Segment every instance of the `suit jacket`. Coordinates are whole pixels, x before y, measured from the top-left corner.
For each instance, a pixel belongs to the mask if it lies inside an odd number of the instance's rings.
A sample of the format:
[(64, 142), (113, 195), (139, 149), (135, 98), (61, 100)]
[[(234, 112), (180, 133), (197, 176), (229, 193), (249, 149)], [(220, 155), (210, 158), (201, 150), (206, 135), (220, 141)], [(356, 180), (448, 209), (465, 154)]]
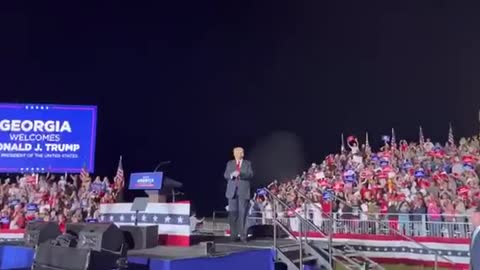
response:
[(470, 248), (470, 269), (473, 270), (480, 270), (480, 227), (477, 227), (474, 231), (472, 235), (471, 243)]
[[(230, 199), (234, 198), (235, 194), (237, 195), (239, 199), (243, 199), (248, 200), (251, 198), (250, 191), (250, 182), (253, 177), (253, 171), (252, 166), (250, 161), (246, 160), (242, 160), (240, 171), (239, 180), (233, 179), (230, 178), (231, 173), (237, 169), (236, 160), (232, 160), (228, 162), (225, 169), (224, 178), (226, 179), (227, 183), (226, 193), (225, 194), (226, 198)], [(238, 186), (236, 185), (238, 180)]]

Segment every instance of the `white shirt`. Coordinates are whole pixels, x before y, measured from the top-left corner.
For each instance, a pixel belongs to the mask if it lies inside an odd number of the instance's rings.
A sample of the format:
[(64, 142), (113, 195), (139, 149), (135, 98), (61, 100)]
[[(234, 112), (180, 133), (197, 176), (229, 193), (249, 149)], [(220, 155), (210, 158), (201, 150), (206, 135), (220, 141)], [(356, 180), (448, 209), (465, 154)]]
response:
[(272, 219), (273, 217), (273, 215), (272, 210), (273, 212), (272, 205), (268, 202), (267, 202), (264, 207), (264, 215), (265, 219)]
[(241, 168), (243, 161), (243, 159), (242, 159), (238, 161), (235, 160), (236, 167), (237, 166)]
[(16, 221), (11, 221), (10, 226), (9, 224), (9, 229), (12, 230), (20, 229), (21, 228), (17, 225)]
[[(320, 226), (322, 225), (323, 218), (322, 213), (322, 205), (319, 203), (315, 203), (315, 206), (311, 206), (311, 210), (313, 218), (313, 221), (315, 225)], [(316, 206), (318, 207), (315, 207)]]
[(190, 219), (190, 232), (194, 232), (196, 230), (197, 224), (203, 222), (203, 219), (200, 220), (195, 217), (196, 216), (191, 216)]

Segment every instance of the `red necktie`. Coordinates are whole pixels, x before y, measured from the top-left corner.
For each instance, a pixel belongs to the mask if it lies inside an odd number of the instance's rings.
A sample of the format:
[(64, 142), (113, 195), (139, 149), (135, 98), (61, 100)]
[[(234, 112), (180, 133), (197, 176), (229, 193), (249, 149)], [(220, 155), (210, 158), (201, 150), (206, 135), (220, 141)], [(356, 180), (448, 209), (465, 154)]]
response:
[[(240, 162), (241, 161), (237, 161), (236, 166), (236, 170), (239, 174), (241, 169)], [(239, 181), (239, 176), (237, 176), (236, 179), (236, 184), (238, 187)]]
[(237, 161), (236, 167), (236, 171), (239, 172), (240, 172), (241, 168), (240, 163), (240, 161)]

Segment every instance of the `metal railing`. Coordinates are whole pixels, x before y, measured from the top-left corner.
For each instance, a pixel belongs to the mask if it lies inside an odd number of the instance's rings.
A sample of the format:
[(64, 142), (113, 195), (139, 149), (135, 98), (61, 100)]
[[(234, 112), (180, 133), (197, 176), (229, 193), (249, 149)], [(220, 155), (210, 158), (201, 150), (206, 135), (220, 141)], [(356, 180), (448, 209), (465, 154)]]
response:
[(406, 236), (421, 237), (463, 238), (469, 238), (474, 228), (466, 220), (464, 216), (453, 216), (447, 220), (454, 220), (452, 221), (442, 221), (438, 219), (430, 219), (428, 215), (420, 214), (369, 214), (368, 217), (361, 217), (356, 213), (336, 213), (334, 218), (338, 221), (333, 225), (335, 233), (369, 234), (384, 235), (397, 235), (396, 231)]
[[(317, 250), (327, 256), (328, 256), (328, 264), (331, 269), (333, 265), (332, 262), (334, 262), (340, 265), (345, 269), (350, 270), (363, 269), (364, 265), (352, 257), (348, 256), (343, 250), (335, 248), (330, 240), (330, 242), (328, 245), (328, 252), (321, 248)], [(327, 234), (319, 227), (314, 222), (307, 218), (306, 214), (308, 210), (306, 204), (304, 204), (303, 215), (300, 214), (295, 211), (292, 212), (298, 221), (299, 226), (299, 235), (300, 243), (302, 243), (302, 237), (305, 238), (304, 242), (308, 247), (308, 241), (309, 243), (307, 232), (310, 228), (314, 231), (319, 233), (323, 237), (327, 237)], [(280, 199), (269, 190), (265, 189), (270, 198), (274, 198), (273, 209), (273, 213), (274, 225), (278, 219), (277, 216), (278, 215), (276, 201), (281, 205), (287, 209), (288, 205)], [(370, 260), (369, 262), (376, 266), (376, 269), (383, 270), (383, 267)], [(333, 237), (332, 232), (330, 232), (330, 237)], [(318, 257), (322, 256), (319, 253)], [(274, 233), (276, 230), (274, 226)], [(303, 269), (302, 267), (299, 269)], [(274, 237), (275, 240), (275, 234)]]
[[(249, 217), (250, 220), (256, 220), (256, 224), (274, 224), (274, 246), (276, 249), (276, 226), (279, 226), (283, 230), (288, 232), (289, 236), (299, 241), (301, 250), (303, 243), (308, 243), (307, 232), (317, 232), (321, 234), (321, 237), (328, 237), (328, 255), (331, 266), (332, 260), (343, 263), (334, 259), (333, 253), (338, 255), (338, 250), (333, 251), (332, 238), (333, 234), (361, 234), (392, 235), (401, 237), (413, 243), (426, 250), (430, 254), (435, 255), (435, 260), (434, 269), (438, 269), (438, 259), (442, 258), (445, 262), (455, 265), (452, 260), (436, 251), (412, 238), (416, 236), (445, 237), (451, 237), (466, 238), (471, 236), (472, 228), (467, 221), (468, 217), (464, 215), (445, 215), (433, 216), (426, 214), (404, 214), (400, 213), (390, 214), (384, 214), (357, 212), (351, 213), (324, 213), (321, 208), (315, 205), (308, 197), (301, 193), (297, 192), (301, 197), (317, 210), (317, 217), (320, 212), (320, 218), (312, 217), (306, 203), (302, 206), (303, 216), (295, 211), (289, 211), (292, 216), (288, 216), (286, 211), (277, 211), (279, 205), (285, 209), (289, 209), (288, 205), (269, 191), (267, 191), (271, 199), (272, 207), (271, 213), (264, 211), (250, 213), (259, 217)], [(213, 227), (216, 225), (216, 214), (214, 212)], [(299, 238), (295, 237), (292, 232), (299, 232)], [(298, 254), (302, 263), (302, 254)], [(266, 218), (267, 214), (271, 219)], [(344, 200), (343, 203), (349, 205)]]
[[(333, 207), (330, 207), (330, 213), (325, 213), (322, 208), (315, 203), (309, 198), (301, 192), (297, 191), (297, 194), (304, 199), (305, 215), (308, 215), (308, 206), (315, 208), (317, 213), (322, 217), (326, 217), (329, 222), (331, 226), (321, 226), (318, 228), (327, 228), (328, 230), (327, 235), (328, 233), (328, 245), (330, 264), (331, 264), (334, 257), (333, 238), (334, 231), (333, 226), (336, 222), (336, 220), (333, 214)], [(355, 253), (356, 260), (360, 259), (363, 260), (363, 263), (367, 263), (371, 266), (373, 266), (377, 269), (384, 269), (383, 267), (366, 256), (362, 253), (355, 252), (355, 249), (351, 247), (345, 243), (344, 246), (344, 250)], [(319, 221), (317, 218), (317, 222)]]
[[(465, 221), (467, 217), (463, 215), (458, 215), (444, 216), (443, 220), (455, 220), (453, 221), (442, 221), (437, 219), (431, 220), (428, 215), (422, 214), (361, 214), (369, 217), (362, 218), (359, 213), (332, 213), (335, 223), (325, 215), (319, 219), (314, 220), (313, 215), (310, 210), (307, 218), (311, 219), (320, 228), (332, 228), (334, 234), (362, 234), (385, 235), (396, 235), (393, 229), (407, 236), (416, 237), (429, 237), (469, 239), (473, 231), (473, 227), (470, 223)], [(228, 228), (228, 221), (221, 222), (223, 214), (226, 218), (228, 211), (214, 211), (212, 220), (204, 222), (204, 228), (208, 231), (225, 232)], [(262, 211), (252, 212), (258, 217), (248, 216), (249, 221), (254, 220), (254, 224), (272, 224), (272, 219), (267, 217), (267, 210)], [(294, 231), (298, 231), (298, 222), (294, 221), (295, 217), (288, 217), (284, 211), (277, 211), (282, 218), (290, 220), (289, 227)], [(404, 217), (398, 218), (399, 215)], [(268, 216), (272, 216), (271, 212)]]
[(299, 236), (297, 237), (292, 233), (284, 223), (282, 223), (286, 220), (278, 216), (277, 207), (279, 206), (288, 207), (288, 205), (271, 192), (268, 190), (266, 190), (272, 204), (272, 208), (273, 214), (272, 216), (273, 220), (273, 246), (275, 250), (275, 258), (276, 260), (278, 255), (277, 236), (277, 227), (279, 227), (285, 232), (292, 238), (298, 241), (299, 247), (299, 269), (303, 269), (303, 253), (304, 245), (309, 246), (307, 241), (304, 242), (303, 233), (306, 241), (307, 237), (307, 228), (304, 228), (304, 223), (309, 222), (303, 218), (300, 214), (294, 212), (295, 217), (300, 220)]
[[(434, 269), (437, 270), (438, 268), (438, 259), (439, 257), (443, 259), (452, 265), (456, 265), (455, 264), (452, 260), (445, 256), (441, 254), (437, 251), (430, 248), (424, 244), (419, 242), (412, 238), (404, 234), (400, 231), (393, 227), (390, 227), (389, 230), (395, 234), (397, 236), (399, 236), (409, 241), (414, 243), (420, 247), (427, 250), (429, 254), (435, 254)], [(368, 215), (368, 213), (361, 213), (364, 214), (363, 219), (371, 223), (366, 223), (369, 224), (373, 224), (370, 222), (374, 222), (375, 226), (379, 225), (381, 226), (382, 225), (381, 220), (377, 217), (373, 215)], [(351, 204), (344, 200), (335, 196), (332, 199), (339, 201), (346, 205), (352, 206)], [(306, 195), (301, 194), (304, 196)], [(296, 192), (299, 193), (301, 192)]]
[[(289, 236), (300, 242), (299, 237), (294, 236), (294, 232), (299, 232), (299, 236), (306, 240), (307, 232), (320, 232), (323, 237), (328, 237), (329, 241), (328, 250), (330, 265), (332, 260), (338, 262), (332, 255), (336, 253), (331, 250), (333, 246), (330, 238), (330, 234), (323, 232), (322, 228), (331, 228), (332, 234), (364, 234), (387, 235), (398, 236), (403, 238), (408, 241), (415, 243), (424, 249), (430, 254), (435, 255), (435, 263), (434, 267), (438, 267), (438, 258), (441, 258), (454, 266), (454, 262), (446, 256), (440, 254), (436, 251), (410, 237), (423, 235), (419, 232), (425, 227), (426, 236), (441, 236), (435, 233), (441, 229), (445, 232), (450, 228), (458, 228), (462, 226), (467, 229), (471, 227), (466, 223), (443, 222), (429, 221), (426, 216), (424, 223), (410, 220), (402, 224), (397, 220), (388, 219), (385, 215), (373, 215), (376, 219), (369, 216), (371, 219), (362, 220), (353, 213), (334, 213), (330, 216), (324, 212), (325, 219), (313, 221), (297, 213), (293, 216), (287, 216), (285, 211), (278, 211), (277, 215), (269, 214), (271, 217), (275, 216), (277, 220), (275, 223), (275, 218), (270, 219), (265, 217), (266, 211), (251, 213), (257, 215), (263, 215), (263, 217), (249, 217), (250, 220), (254, 220), (256, 224), (272, 224), (276, 227), (280, 222), (282, 230), (289, 230)], [(216, 211), (215, 215), (216, 219), (212, 220), (213, 229), (223, 232), (229, 228), (228, 223), (222, 222), (218, 222), (218, 213), (226, 214), (226, 211)], [(401, 233), (398, 227), (409, 228), (412, 232), (410, 236)], [(300, 223), (306, 223), (306, 220), (310, 220), (306, 224), (305, 228), (299, 228)], [(276, 247), (276, 236), (275, 234), (274, 245)], [(350, 218), (340, 218), (346, 215)], [(434, 229), (436, 225), (439, 229)]]

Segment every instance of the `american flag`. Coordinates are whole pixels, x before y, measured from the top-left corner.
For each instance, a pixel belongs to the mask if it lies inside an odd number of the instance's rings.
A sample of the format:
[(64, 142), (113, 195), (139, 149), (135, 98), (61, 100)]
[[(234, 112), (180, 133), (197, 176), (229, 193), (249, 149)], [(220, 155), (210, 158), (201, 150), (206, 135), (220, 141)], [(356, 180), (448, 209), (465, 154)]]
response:
[(89, 172), (87, 170), (86, 165), (84, 165), (81, 170), (80, 173), (80, 178), (82, 182), (89, 180), (90, 178)]
[(450, 123), (449, 128), (448, 139), (448, 143), (452, 146), (456, 145), (455, 144), (454, 138), (452, 125)]
[(421, 126), (419, 128), (419, 142), (421, 146), (423, 146), (425, 142), (425, 139), (423, 134), (423, 130)]
[(365, 141), (365, 146), (368, 150), (370, 148), (369, 141), (368, 132), (366, 132)]
[(393, 147), (397, 146), (396, 145), (396, 140), (394, 128), (392, 128), (391, 141), (392, 148)]
[(119, 162), (116, 174), (114, 178), (114, 182), (118, 184), (120, 184), (119, 187), (123, 187), (124, 185), (124, 174), (122, 162), (122, 156), (120, 156)]

